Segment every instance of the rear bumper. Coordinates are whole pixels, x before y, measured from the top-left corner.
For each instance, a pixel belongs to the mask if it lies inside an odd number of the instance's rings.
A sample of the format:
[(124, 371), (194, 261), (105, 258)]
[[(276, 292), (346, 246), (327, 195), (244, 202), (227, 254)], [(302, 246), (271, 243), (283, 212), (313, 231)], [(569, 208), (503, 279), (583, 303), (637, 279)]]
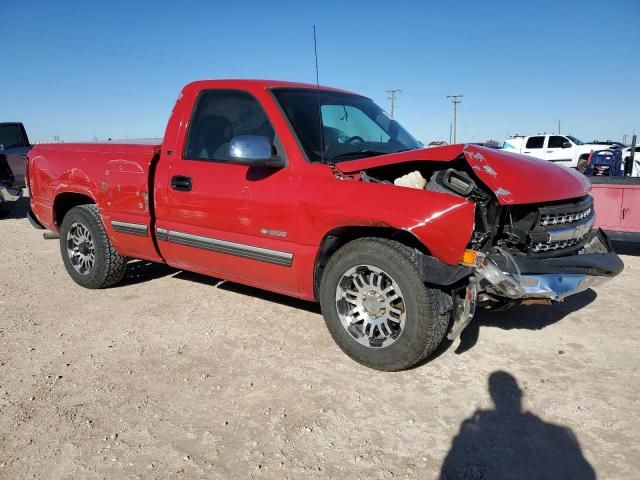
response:
[(475, 270), (477, 275), (481, 280), (481, 288), (493, 294), (512, 299), (521, 299), (534, 298), (561, 301), (566, 297), (604, 283), (619, 274), (624, 269), (624, 264), (612, 248), (606, 235), (600, 230), (594, 230), (580, 254), (546, 259), (527, 259), (507, 257), (497, 252), (486, 257)]

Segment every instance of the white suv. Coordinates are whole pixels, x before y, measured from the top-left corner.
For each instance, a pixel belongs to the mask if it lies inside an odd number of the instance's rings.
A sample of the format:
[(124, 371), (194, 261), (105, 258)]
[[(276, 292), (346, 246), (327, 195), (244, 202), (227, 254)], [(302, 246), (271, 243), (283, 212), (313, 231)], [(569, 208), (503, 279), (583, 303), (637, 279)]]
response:
[(554, 162), (569, 167), (576, 168), (581, 171), (584, 171), (589, 155), (591, 151), (609, 149), (610, 147), (606, 145), (586, 144), (574, 137), (569, 135), (562, 135), (541, 134), (533, 136), (522, 136), (518, 135), (511, 137), (504, 141), (503, 146), (503, 150), (528, 155)]

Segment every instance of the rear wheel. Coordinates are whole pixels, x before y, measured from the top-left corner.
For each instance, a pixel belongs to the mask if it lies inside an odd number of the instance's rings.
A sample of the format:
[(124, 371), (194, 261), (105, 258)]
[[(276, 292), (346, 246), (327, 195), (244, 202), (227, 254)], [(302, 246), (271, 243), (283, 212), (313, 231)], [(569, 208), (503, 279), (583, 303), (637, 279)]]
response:
[(97, 205), (82, 205), (73, 208), (66, 214), (62, 223), (60, 234), (60, 247), (63, 261), (68, 273), (75, 282), (84, 287), (94, 289), (109, 287), (119, 282), (125, 276), (127, 263), (126, 258), (121, 256), (116, 252), (108, 238), (101, 219)]
[(445, 294), (439, 290), (425, 287), (417, 264), (414, 250), (394, 241), (376, 238), (362, 238), (349, 243), (336, 252), (327, 265), (322, 276), (319, 295), (323, 314), (330, 333), (341, 349), (355, 361), (372, 368), (385, 371), (394, 371), (408, 368), (424, 359), (436, 349), (444, 338), (449, 322)]

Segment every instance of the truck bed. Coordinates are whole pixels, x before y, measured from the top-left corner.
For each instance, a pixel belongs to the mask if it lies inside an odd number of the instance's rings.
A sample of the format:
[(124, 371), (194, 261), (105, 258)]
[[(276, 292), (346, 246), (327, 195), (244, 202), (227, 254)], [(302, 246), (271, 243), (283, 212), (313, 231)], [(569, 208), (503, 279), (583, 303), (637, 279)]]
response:
[[(49, 230), (59, 231), (63, 212), (81, 197), (89, 197), (100, 209), (104, 224), (116, 247), (124, 254), (154, 260), (160, 259), (150, 235), (152, 218), (149, 198), (153, 190), (150, 170), (152, 163), (159, 153), (161, 145), (158, 139), (133, 141), (42, 144), (36, 145), (29, 155), (28, 181), (31, 197), (31, 208), (43, 225)], [(128, 235), (125, 242), (120, 241), (125, 231), (137, 230), (140, 234), (131, 240), (132, 235)], [(66, 192), (59, 197), (58, 192)]]

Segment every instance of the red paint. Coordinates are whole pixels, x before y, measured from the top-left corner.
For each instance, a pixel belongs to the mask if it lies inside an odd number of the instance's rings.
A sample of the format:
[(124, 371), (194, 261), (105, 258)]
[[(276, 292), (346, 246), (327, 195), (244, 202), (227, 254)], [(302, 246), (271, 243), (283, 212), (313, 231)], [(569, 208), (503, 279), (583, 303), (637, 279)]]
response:
[[(269, 92), (272, 87), (314, 87), (306, 84), (252, 80), (197, 81), (184, 88), (172, 112), (162, 144), (64, 144), (38, 145), (30, 153), (31, 206), (36, 216), (47, 228), (58, 231), (60, 220), (54, 217), (54, 203), (59, 196), (70, 192), (87, 196), (99, 206), (107, 232), (119, 253), (127, 256), (165, 262), (171, 265), (307, 299), (314, 299), (313, 276), (319, 248), (326, 236), (335, 229), (351, 226), (393, 228), (407, 231), (423, 243), (433, 256), (454, 266), (470, 239), (474, 223), (474, 204), (457, 196), (380, 184), (338, 179), (328, 165), (307, 163), (285, 118)], [(184, 160), (182, 154), (191, 112), (199, 91), (216, 88), (241, 90), (251, 93), (262, 105), (284, 147), (289, 165), (277, 171), (260, 171), (241, 165)], [(452, 145), (341, 163), (339, 168), (345, 172), (356, 172), (366, 167), (410, 161), (452, 161), (464, 155), (479, 177), (497, 196), (501, 204), (534, 203), (582, 196), (589, 191), (589, 183), (579, 174), (543, 161), (475, 146)], [(147, 225), (152, 235), (155, 227), (286, 252), (293, 253), (293, 265), (289, 267), (191, 247), (117, 232), (110, 225), (111, 219)], [(179, 192), (168, 187), (174, 174), (193, 178), (193, 189), (189, 192)], [(286, 232), (286, 237), (264, 234), (263, 229)], [(149, 177), (153, 165), (156, 173)]]

